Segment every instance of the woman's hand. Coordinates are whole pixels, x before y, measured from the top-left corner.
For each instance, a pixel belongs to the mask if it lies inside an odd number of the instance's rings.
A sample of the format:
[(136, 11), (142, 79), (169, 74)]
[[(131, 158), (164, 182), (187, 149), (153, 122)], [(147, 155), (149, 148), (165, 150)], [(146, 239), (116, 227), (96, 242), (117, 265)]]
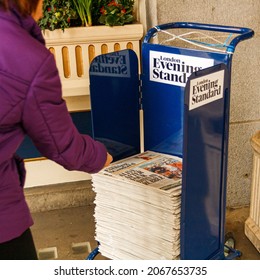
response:
[(107, 152), (107, 157), (106, 162), (103, 168), (104, 168), (110, 165), (110, 164), (113, 160), (113, 157), (108, 153)]

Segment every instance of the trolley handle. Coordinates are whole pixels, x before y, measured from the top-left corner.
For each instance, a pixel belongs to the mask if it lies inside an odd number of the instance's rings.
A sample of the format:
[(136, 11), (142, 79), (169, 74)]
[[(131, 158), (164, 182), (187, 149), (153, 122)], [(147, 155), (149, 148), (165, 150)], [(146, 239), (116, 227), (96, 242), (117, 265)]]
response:
[(254, 36), (254, 32), (252, 29), (241, 27), (226, 26), (210, 24), (195, 23), (189, 22), (172, 22), (174, 23), (170, 23), (159, 25), (154, 27), (149, 30), (144, 38), (144, 43), (149, 43), (150, 39), (155, 36), (157, 32), (161, 30), (172, 29), (182, 28), (197, 29), (210, 31), (223, 32), (241, 34), (232, 39), (232, 40), (227, 48), (227, 51), (234, 51), (237, 44), (242, 41), (250, 38)]

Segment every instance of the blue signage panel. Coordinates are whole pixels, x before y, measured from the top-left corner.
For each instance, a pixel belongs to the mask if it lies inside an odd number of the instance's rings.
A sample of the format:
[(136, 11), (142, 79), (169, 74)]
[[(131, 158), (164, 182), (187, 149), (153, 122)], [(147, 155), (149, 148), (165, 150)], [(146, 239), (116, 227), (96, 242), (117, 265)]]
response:
[(115, 161), (140, 152), (140, 134), (139, 111), (139, 88), (138, 59), (134, 51), (130, 50), (124, 50), (98, 56), (92, 61), (90, 68), (90, 83), (93, 137), (98, 140), (104, 143), (108, 150), (113, 156)]
[(183, 167), (183, 180), (182, 195), (181, 218), (181, 259), (220, 259), (224, 258), (225, 198), (226, 193), (225, 180), (225, 169), (226, 155), (225, 153), (227, 141), (226, 136), (226, 120), (228, 113), (226, 104), (229, 93), (229, 72), (224, 64), (220, 64), (191, 74), (187, 84), (185, 99), (184, 136)]
[(220, 53), (210, 53), (203, 51), (184, 49), (167, 46), (143, 43), (142, 50), (142, 63), (143, 67), (142, 82), (142, 100), (144, 115), (144, 144), (145, 150), (153, 150), (159, 152), (181, 156), (183, 152), (183, 133), (184, 97), (185, 87), (189, 76), (196, 71), (221, 63), (228, 62), (230, 56)]

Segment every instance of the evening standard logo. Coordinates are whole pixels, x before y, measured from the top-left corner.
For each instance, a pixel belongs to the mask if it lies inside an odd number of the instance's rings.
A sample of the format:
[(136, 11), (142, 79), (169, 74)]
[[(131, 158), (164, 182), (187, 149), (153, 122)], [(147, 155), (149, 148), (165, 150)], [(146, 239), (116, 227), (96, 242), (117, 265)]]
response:
[(162, 52), (150, 51), (150, 80), (156, 82), (175, 85), (181, 87), (185, 87), (188, 78), (193, 72), (198, 71), (205, 68), (213, 66), (214, 60), (212, 59), (196, 57), (167, 53)]
[(223, 98), (224, 78), (224, 70), (222, 70), (217, 72), (195, 79), (191, 80), (190, 85), (189, 111), (199, 107), (217, 100)]
[(101, 76), (122, 77), (129, 78), (130, 76), (130, 72), (129, 53), (127, 52), (115, 52), (113, 53), (99, 56), (95, 58), (90, 67), (90, 74), (92, 75)]

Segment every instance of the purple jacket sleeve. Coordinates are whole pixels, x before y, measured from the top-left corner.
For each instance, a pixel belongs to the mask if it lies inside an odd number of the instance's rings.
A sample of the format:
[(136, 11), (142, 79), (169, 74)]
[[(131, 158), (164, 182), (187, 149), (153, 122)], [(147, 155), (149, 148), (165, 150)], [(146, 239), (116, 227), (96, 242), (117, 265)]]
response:
[(93, 140), (90, 136), (80, 134), (74, 125), (66, 106), (65, 102), (62, 98), (60, 79), (53, 55), (49, 54), (33, 79), (24, 104), (23, 119), (23, 126), (26, 132), (30, 137), (42, 155), (58, 163), (68, 170), (73, 170), (84, 171), (90, 173), (95, 173), (101, 170), (106, 162), (107, 152), (105, 146), (99, 142)]

